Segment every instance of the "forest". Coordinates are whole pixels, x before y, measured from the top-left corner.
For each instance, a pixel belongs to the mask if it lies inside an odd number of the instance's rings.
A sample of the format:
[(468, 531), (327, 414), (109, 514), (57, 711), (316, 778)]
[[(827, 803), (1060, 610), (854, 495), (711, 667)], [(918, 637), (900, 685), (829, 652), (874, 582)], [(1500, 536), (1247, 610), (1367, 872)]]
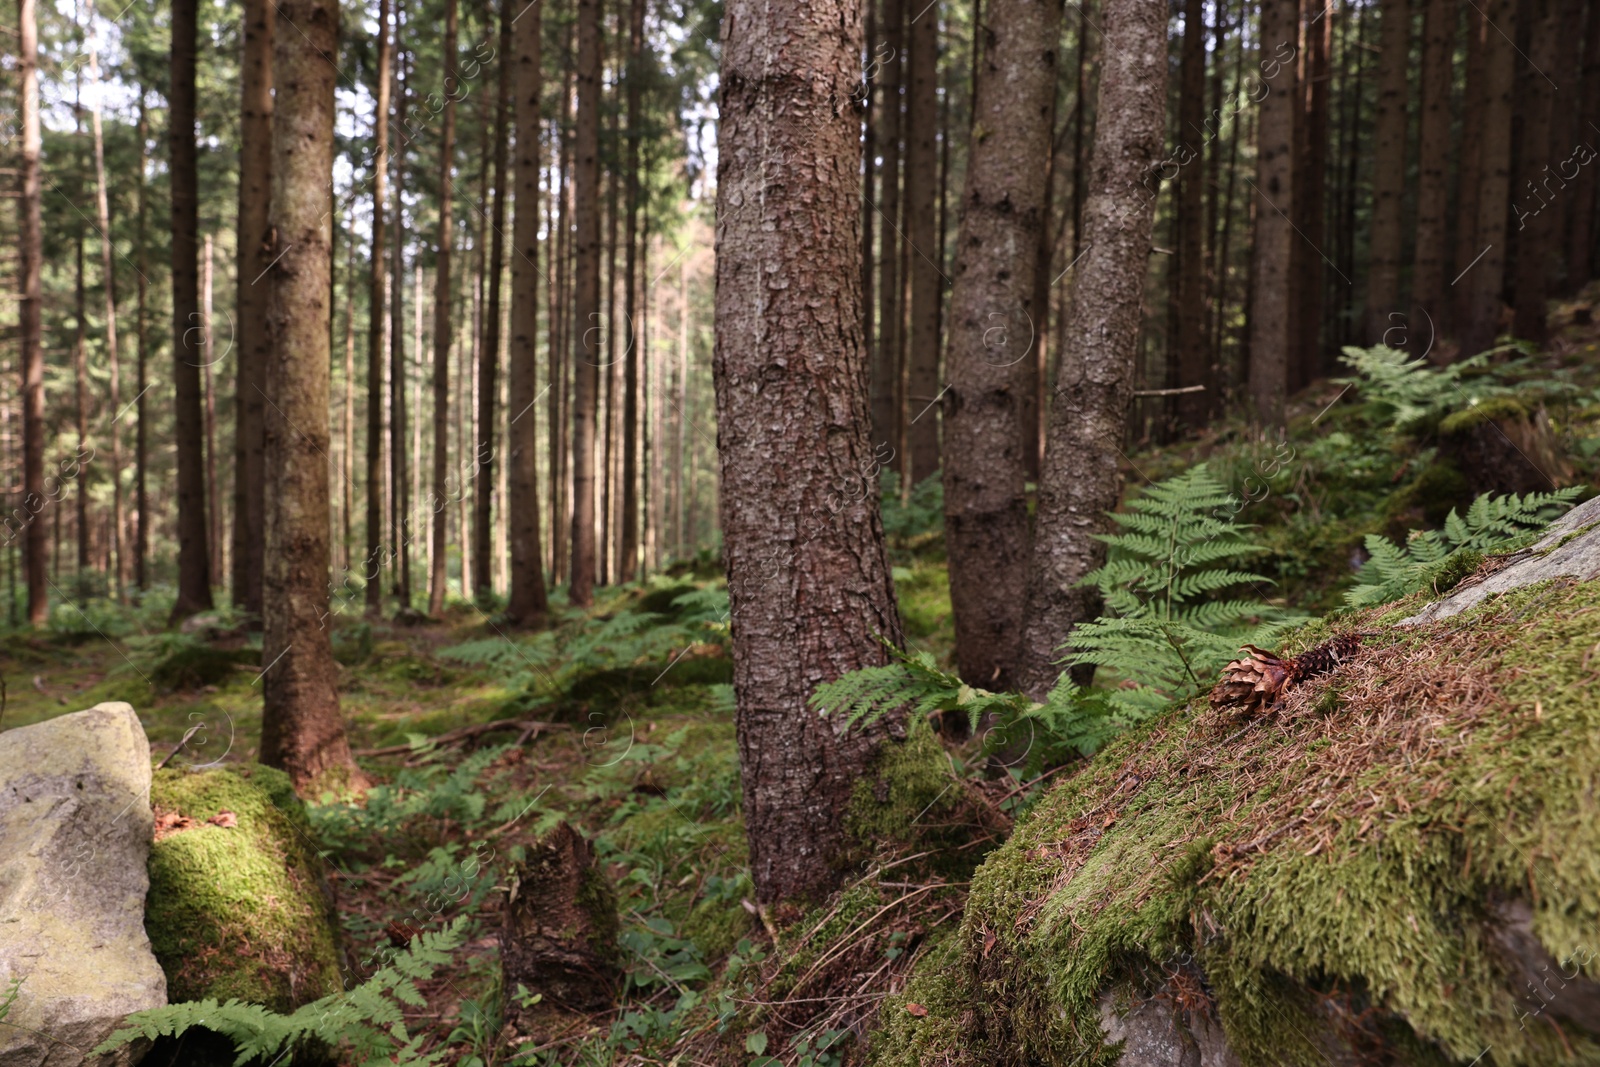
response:
[(1600, 4), (1593, 0), (159, 0), (17, 0), (0, 25), (0, 1065), (7, 1067), (736, 1065), (740, 1067), (1600, 1065), (1600, 180)]

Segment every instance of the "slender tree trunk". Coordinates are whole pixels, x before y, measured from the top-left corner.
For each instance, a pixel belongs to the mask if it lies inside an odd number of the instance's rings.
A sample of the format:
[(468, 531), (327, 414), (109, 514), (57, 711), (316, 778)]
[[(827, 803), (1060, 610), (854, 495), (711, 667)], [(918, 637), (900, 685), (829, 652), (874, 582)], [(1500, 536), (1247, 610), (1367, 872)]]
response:
[(243, 16), (244, 49), (241, 67), (240, 176), (238, 196), (236, 294), (235, 474), (231, 588), (232, 604), (259, 625), (262, 608), (264, 501), (263, 437), (265, 365), (269, 346), (266, 327), (267, 280), (262, 277), (269, 265), (267, 223), (271, 192), (273, 97), (272, 55), (275, 31), (275, 9), (271, 0), (245, 0)]
[[(390, 432), (391, 502), (391, 539), (394, 544), (394, 590), (400, 611), (411, 610), (411, 558), (410, 473), (413, 450), (408, 434), (406, 392), (409, 380), (406, 364), (405, 281), (405, 230), (403, 188), (405, 177), (409, 89), (401, 66), (397, 95), (396, 128), (400, 131), (396, 145), (394, 205), (394, 242), (390, 308)], [(404, 10), (397, 1), (396, 50), (400, 41), (399, 13)]]
[(596, 476), (595, 462), (599, 365), (603, 362), (599, 296), (601, 255), (598, 146), (600, 118), (601, 56), (600, 0), (578, 0), (578, 51), (577, 62), (578, 106), (574, 143), (575, 261), (572, 342), (573, 365), (572, 550), (569, 600), (576, 607), (591, 605), (596, 574), (595, 514)]
[(511, 272), (511, 340), (509, 366), (507, 457), (510, 575), (508, 618), (522, 626), (542, 626), (548, 613), (540, 533), (540, 507), (536, 457), (538, 438), (534, 406), (538, 400), (536, 355), (538, 270), (540, 97), (542, 93), (540, 8), (537, 4), (524, 9), (514, 26), (515, 50), (503, 53), (505, 63), (515, 62), (516, 181)]
[(1423, 32), (1422, 95), (1419, 141), (1419, 171), (1416, 242), (1412, 284), (1412, 306), (1419, 310), (1411, 319), (1412, 329), (1426, 336), (1425, 318), (1437, 323), (1443, 320), (1447, 239), (1448, 177), (1451, 119), (1452, 68), (1458, 13), (1456, 5), (1447, 0), (1426, 0)]
[(1560, 73), (1558, 51), (1563, 30), (1558, 0), (1527, 0), (1532, 6), (1532, 31), (1520, 100), (1524, 109), (1518, 179), (1512, 195), (1512, 213), (1516, 220), (1516, 259), (1514, 332), (1517, 337), (1542, 344), (1548, 337), (1546, 304), (1552, 261), (1559, 256), (1560, 203), (1565, 184), (1551, 166), (1554, 90), (1546, 72)]
[(1324, 301), (1324, 255), (1328, 138), (1330, 18), (1332, 7), (1323, 0), (1308, 0), (1304, 32), (1303, 66), (1304, 78), (1297, 97), (1302, 107), (1296, 118), (1297, 153), (1294, 201), (1298, 232), (1291, 243), (1294, 285), (1288, 389), (1298, 391), (1319, 375), (1321, 368), (1321, 330)]
[(195, 83), (197, 35), (197, 0), (172, 0), (171, 84), (168, 99), (170, 149), (172, 278), (175, 407), (174, 442), (176, 449), (179, 559), (178, 589), (172, 613), (173, 622), (212, 607), (205, 486), (202, 402), (200, 372), (202, 358), (198, 298), (198, 204), (195, 126)]
[(346, 283), (346, 315), (342, 429), (343, 433), (341, 464), (342, 471), (341, 542), (337, 566), (348, 578), (352, 562), (352, 535), (354, 495), (355, 389), (355, 318), (356, 270), (355, 243), (352, 239), (348, 245)]
[[(840, 882), (851, 840), (845, 821), (851, 797), (871, 776), (877, 753), (905, 728), (893, 717), (846, 733), (805, 704), (817, 683), (887, 659), (880, 637), (899, 644), (900, 627), (872, 478), (879, 466), (868, 431), (868, 379), (859, 292), (859, 119), (830, 103), (849, 94), (860, 50), (860, 9), (854, 0), (733, 0), (726, 11), (719, 146), (715, 369), (724, 503), (722, 518), (731, 597), (739, 746), (752, 875), (758, 900), (769, 901), (823, 893)], [(834, 516), (827, 502), (839, 485), (867, 488), (849, 493)]]
[(135, 503), (137, 522), (134, 544), (134, 582), (141, 595), (148, 587), (147, 565), (149, 530), (149, 515), (147, 485), (147, 432), (146, 411), (148, 336), (147, 329), (148, 265), (147, 242), (148, 186), (146, 175), (147, 164), (148, 123), (145, 86), (140, 82), (137, 132), (138, 146), (137, 230), (136, 235), (137, 313), (137, 376), (135, 458)]
[[(96, 177), (97, 222), (100, 239), (105, 322), (105, 337), (108, 373), (108, 398), (112, 421), (110, 427), (110, 474), (113, 500), (109, 548), (113, 558), (109, 569), (111, 594), (117, 601), (122, 601), (126, 575), (124, 552), (124, 512), (121, 478), (122, 461), (120, 419), (120, 358), (117, 323), (115, 260), (106, 176), (101, 95), (97, 90), (92, 111), (92, 124)], [(90, 76), (98, 90), (101, 80), (97, 48), (90, 47)]]
[[(1455, 255), (1452, 273), (1458, 276), (1451, 284), (1453, 290), (1452, 329), (1457, 336), (1467, 329), (1474, 316), (1474, 289), (1471, 283), (1459, 284), (1461, 273), (1466, 272), (1481, 250), (1477, 238), (1483, 129), (1481, 121), (1463, 122), (1459, 152)], [(1491, 32), (1480, 9), (1472, 8), (1465, 12), (1467, 34), (1462, 114), (1481, 117), (1485, 114), (1485, 34)]]
[(1150, 72), (1166, 70), (1166, 8), (1137, 0), (1105, 0), (1103, 19), (1105, 73), (1100, 80), (1093, 152), (1085, 206), (1084, 263), (1074, 272), (1068, 322), (1052, 407), (1050, 431), (1039, 491), (1026, 607), (1022, 662), (1016, 682), (1023, 692), (1041, 700), (1059, 675), (1060, 648), (1076, 624), (1098, 614), (1095, 594), (1079, 586), (1084, 576), (1104, 559), (1105, 547), (1093, 535), (1109, 531), (1106, 513), (1116, 507), (1121, 490), (1118, 462), (1133, 396), (1144, 287), (1153, 226), (1153, 211), (1163, 145), (1166, 81)]
[(456, 101), (460, 88), (457, 70), (457, 0), (446, 0), (444, 39), (444, 83), (439, 182), (439, 224), (436, 256), (434, 322), (432, 497), (430, 504), (432, 540), (428, 613), (437, 617), (443, 609), (448, 579), (448, 519), (449, 361), (453, 331), (451, 273), (453, 233), (453, 183), (456, 123)]
[(372, 242), (370, 259), (367, 381), (366, 498), (366, 552), (363, 572), (365, 615), (376, 618), (381, 613), (383, 552), (382, 519), (383, 512), (384, 356), (386, 296), (386, 186), (389, 161), (390, 50), (390, 0), (379, 0), (376, 57), (376, 95), (373, 122), (374, 145)]
[(1295, 51), (1298, 40), (1298, 0), (1262, 0), (1258, 69), (1260, 73), (1258, 115), (1255, 229), (1249, 378), (1256, 419), (1270, 425), (1282, 424), (1288, 379), (1288, 360), (1294, 333), (1291, 321), (1293, 210), (1292, 182), (1296, 89)]
[(268, 316), (271, 347), (266, 369), (266, 397), (271, 401), (264, 427), (267, 514), (265, 536), (262, 762), (287, 771), (302, 794), (320, 788), (359, 790), (367, 783), (351, 756), (342, 721), (327, 620), (329, 616), (329, 416), (331, 307), (329, 303), (331, 193), (339, 10), (333, 0), (275, 0), (282, 18), (301, 32), (278, 35), (273, 56), (276, 79), (270, 231), (275, 238)]
[[(1178, 228), (1177, 257), (1178, 263), (1176, 357), (1177, 385), (1181, 387), (1205, 386), (1207, 359), (1205, 336), (1204, 188), (1206, 184), (1203, 157), (1206, 138), (1204, 130), (1205, 70), (1204, 0), (1185, 0), (1181, 54), (1178, 129)], [(1205, 426), (1209, 398), (1202, 392), (1180, 395), (1175, 406), (1180, 424), (1191, 430)]]
[(883, 136), (881, 178), (881, 212), (884, 222), (881, 231), (879, 277), (879, 334), (871, 371), (871, 402), (874, 442), (891, 445), (891, 466), (909, 478), (912, 469), (898, 453), (902, 445), (903, 408), (900, 385), (903, 313), (900, 298), (904, 286), (900, 271), (902, 230), (900, 220), (900, 174), (905, 122), (902, 100), (906, 0), (882, 0), (886, 59), (882, 90), (883, 108), (879, 126)]
[(989, 0), (974, 102), (976, 124), (984, 133), (971, 144), (962, 202), (964, 209), (956, 242), (948, 364), (950, 387), (943, 402), (946, 454), (943, 472), (945, 527), (958, 662), (963, 679), (992, 690), (1011, 688), (1019, 659), (1029, 556), (1026, 452), (1032, 443), (1021, 415), (1033, 387), (1033, 337), (1047, 322), (1047, 308), (1037, 305), (1038, 235), (1048, 229), (1047, 185), (1058, 52), (1039, 48), (1037, 42), (1059, 38), (1063, 6), (1060, 0)]
[(222, 549), (222, 518), (217, 486), (215, 439), (216, 420), (212, 368), (215, 357), (213, 329), (213, 238), (208, 234), (204, 240), (202, 271), (202, 386), (204, 399), (205, 465), (207, 498), (214, 503), (208, 515), (208, 555), (211, 567), (210, 579), (213, 586), (221, 585)]
[[(494, 485), (497, 438), (496, 407), (501, 339), (501, 289), (505, 255), (504, 244), (506, 205), (508, 118), (511, 94), (513, 10), (523, 11), (509, 0), (502, 0), (500, 16), (500, 38), (495, 125), (493, 219), (487, 274), (487, 303), (478, 373), (478, 437), (475, 461), (473, 545), (473, 594), (481, 601), (492, 595), (492, 492)], [(538, 187), (536, 179), (532, 190), (537, 211)], [(520, 17), (538, 19), (530, 8)], [(536, 293), (523, 293), (520, 298), (536, 300)], [(537, 125), (530, 136), (538, 138)], [(527, 132), (519, 130), (519, 140)]]
[(938, 2), (919, 3), (909, 27), (905, 202), (911, 308), (909, 321), (908, 412), (909, 484), (915, 484), (937, 473), (940, 463), (938, 412), (934, 401), (940, 391), (938, 319), (943, 276), (938, 262), (936, 222), (938, 103)]
[(1502, 314), (1506, 240), (1510, 190), (1512, 99), (1515, 81), (1516, 48), (1503, 31), (1514, 30), (1515, 0), (1489, 0), (1483, 6), (1488, 26), (1484, 35), (1483, 104), (1477, 124), (1481, 132), (1476, 237), (1473, 258), (1461, 266), (1463, 276), (1456, 282), (1470, 287), (1469, 316), (1463, 330), (1462, 351), (1468, 355), (1491, 347), (1497, 335)]
[(47, 567), (48, 531), (38, 517), (47, 504), (44, 481), (45, 417), (43, 383), (44, 362), (41, 332), (42, 293), (41, 136), (37, 56), (37, 20), (35, 0), (19, 0), (19, 35), (18, 74), (23, 138), (22, 143), (19, 216), (20, 290), (19, 327), (23, 434), (24, 548), (29, 624), (37, 628), (48, 623), (49, 608)]
[[(1594, 166), (1581, 167), (1574, 178), (1567, 236), (1567, 292), (1576, 293), (1586, 285), (1593, 275), (1597, 180)], [(1593, 145), (1594, 133), (1589, 124), (1600, 126), (1600, 8), (1592, 2), (1586, 5), (1585, 31), (1582, 64), (1582, 95), (1579, 113), (1578, 140)]]
[[(85, 458), (91, 454), (88, 437), (89, 401), (85, 344), (87, 329), (84, 243), (85, 239), (83, 220), (80, 216), (74, 229), (75, 266), (74, 319), (75, 324), (71, 357), (74, 381), (74, 409), (78, 455)], [(80, 596), (88, 596), (86, 573), (90, 566), (90, 530), (88, 518), (89, 480), (86, 469), (80, 468), (76, 480), (76, 574)], [(75, 149), (80, 148), (84, 137), (81, 101), (81, 67), (75, 80), (74, 116), (76, 130)], [(81, 156), (73, 162), (80, 175), (75, 182), (75, 201), (81, 198)]]
[(626, 81), (627, 139), (625, 168), (627, 179), (625, 241), (625, 323), (626, 335), (625, 362), (621, 542), (622, 567), (618, 581), (632, 581), (640, 577), (639, 512), (639, 377), (640, 343), (638, 293), (643, 281), (637, 269), (639, 236), (638, 225), (641, 191), (639, 176), (642, 121), (643, 36), (646, 0), (630, 0)]
[(555, 193), (558, 200), (556, 259), (551, 272), (556, 287), (554, 335), (551, 400), (551, 451), (554, 466), (552, 514), (553, 568), (555, 583), (570, 582), (571, 526), (571, 400), (570, 383), (573, 357), (571, 340), (572, 314), (572, 245), (573, 241), (572, 162), (574, 139), (572, 135), (573, 43), (575, 20), (569, 20), (562, 55), (563, 64), (557, 136), (560, 144), (559, 179)]
[(1390, 315), (1401, 310), (1397, 303), (1403, 235), (1402, 213), (1405, 175), (1410, 29), (1410, 18), (1407, 0), (1381, 0), (1380, 30), (1379, 93), (1375, 129), (1372, 214), (1365, 316), (1367, 343), (1380, 343), (1391, 325)]

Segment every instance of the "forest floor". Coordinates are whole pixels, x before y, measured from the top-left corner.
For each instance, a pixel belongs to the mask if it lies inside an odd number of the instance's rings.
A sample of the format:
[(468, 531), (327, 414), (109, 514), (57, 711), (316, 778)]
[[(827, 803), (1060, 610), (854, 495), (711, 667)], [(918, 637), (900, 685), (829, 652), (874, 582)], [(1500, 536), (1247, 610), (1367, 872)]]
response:
[[(339, 614), (332, 633), (351, 744), (376, 786), (360, 806), (310, 797), (347, 932), (359, 958), (390, 942), (393, 923), (434, 930), (468, 916), (467, 944), (422, 988), (428, 1005), (408, 1013), (408, 1025), (450, 1048), (449, 1060), (485, 1067), (510, 1060), (494, 1035), (517, 990), (499, 990), (497, 876), (539, 834), (565, 819), (585, 830), (618, 891), (624, 984), (617, 1010), (549, 1021), (517, 1063), (709, 1062), (708, 1042), (801, 1067), (839, 1065), (879, 1000), (896, 990), (933, 930), (959, 922), (964, 882), (887, 874), (895, 858), (881, 856), (874, 881), (814, 916), (795, 916), (782, 932), (752, 904), (740, 805), (725, 586), (709, 556), (641, 584), (600, 589), (593, 609), (578, 612), (558, 598), (553, 627), (537, 634), (510, 632), (469, 603), (454, 600), (440, 619), (412, 627)], [(1436, 441), (1391, 430), (1332, 381), (1302, 393), (1288, 435), (1266, 438), (1231, 423), (1182, 444), (1146, 443), (1126, 464), (1130, 491), (1203, 460), (1244, 498), (1241, 514), (1265, 549), (1259, 570), (1276, 581), (1279, 601), (1318, 614), (1338, 606), (1360, 563), (1363, 536), (1438, 524), (1464, 493)], [(108, 700), (128, 700), (140, 714), (156, 758), (164, 758), (198, 725), (176, 765), (253, 760), (260, 734), (259, 635), (245, 635), (224, 612), (190, 633), (163, 629), (171, 592), (154, 591), (137, 609), (100, 599), (56, 605), (49, 631), (0, 633), (0, 728), (17, 727)], [(949, 665), (954, 646), (935, 481), (901, 499), (885, 484), (885, 516), (908, 643)], [(1595, 483), (1600, 449), (1600, 361), (1587, 303), (1561, 309), (1560, 335), (1525, 373), (1563, 381), (1563, 393), (1546, 401), (1570, 484)], [(952, 775), (976, 782), (984, 776), (974, 742), (947, 742)], [(441, 908), (440, 886), (459, 885), (471, 848), (486, 841), (496, 856)], [(1037, 783), (1017, 782), (990, 794), (1012, 813), (1039, 795)]]

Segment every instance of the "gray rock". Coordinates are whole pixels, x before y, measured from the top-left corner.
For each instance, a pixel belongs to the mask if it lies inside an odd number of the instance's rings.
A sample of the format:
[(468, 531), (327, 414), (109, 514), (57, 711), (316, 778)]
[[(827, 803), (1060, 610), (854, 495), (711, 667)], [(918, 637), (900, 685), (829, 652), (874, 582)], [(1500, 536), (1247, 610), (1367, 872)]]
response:
[[(21, 977), (20, 991), (0, 1027), (0, 1067), (71, 1067), (97, 1059), (88, 1055), (129, 1013), (166, 1005), (166, 979), (152, 952), (143, 924), (153, 817), (149, 804), (151, 773), (148, 741), (132, 707), (120, 701), (0, 733), (0, 992)], [(124, 1066), (135, 1061), (140, 1050), (129, 1047), (99, 1062)]]

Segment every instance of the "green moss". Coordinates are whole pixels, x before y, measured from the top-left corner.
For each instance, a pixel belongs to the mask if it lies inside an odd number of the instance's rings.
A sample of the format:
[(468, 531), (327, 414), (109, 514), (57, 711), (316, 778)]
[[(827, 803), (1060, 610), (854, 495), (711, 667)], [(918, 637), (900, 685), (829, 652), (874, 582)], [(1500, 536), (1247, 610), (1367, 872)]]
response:
[(1520, 421), (1529, 418), (1529, 412), (1526, 406), (1515, 398), (1501, 397), (1476, 403), (1446, 416), (1439, 424), (1439, 433), (1446, 437), (1456, 436), (1484, 423), (1503, 420)]
[(595, 863), (583, 871), (575, 902), (588, 918), (590, 925), (588, 934), (590, 946), (595, 955), (604, 962), (615, 965), (621, 961), (618, 946), (619, 923), (617, 893), (601, 864)]
[[(1327, 1003), (1343, 1001), (1358, 1015), (1366, 1006), (1390, 1046), (1412, 1049), (1403, 1063), (1468, 1062), (1491, 1045), (1497, 1064), (1600, 1063), (1600, 1045), (1567, 1027), (1571, 1059), (1554, 1027), (1522, 1023), (1530, 1010), (1486, 941), (1485, 908), (1497, 896), (1530, 900), (1536, 934), (1551, 955), (1596, 976), (1600, 959), (1583, 950), (1600, 924), (1600, 828), (1592, 787), (1600, 766), (1600, 708), (1586, 656), (1600, 638), (1600, 582), (1541, 586), (1493, 599), (1462, 616), (1418, 630), (1385, 630), (1375, 611), (1345, 617), (1338, 628), (1367, 630), (1367, 701), (1398, 701), (1397, 713), (1379, 716), (1350, 708), (1351, 694), (1295, 719), (1273, 718), (1221, 737), (1196, 707), (1177, 710), (1116, 742), (1071, 779), (1055, 787), (977, 872), (953, 957), (926, 960), (906, 995), (931, 1010), (914, 1024), (887, 1007), (873, 1062), (910, 1067), (985, 1046), (989, 1063), (1104, 1062), (1097, 996), (1178, 958), (1199, 963), (1231, 1043), (1246, 1065), (1326, 1063), (1314, 1044), (1332, 1025)], [(1413, 744), (1408, 706), (1438, 722), (1427, 743)]]
[(702, 901), (695, 905), (681, 927), (682, 936), (693, 942), (704, 960), (714, 960), (724, 957), (734, 949), (741, 938), (748, 936), (752, 928), (752, 916), (736, 901), (711, 898)]
[(189, 690), (225, 683), (237, 675), (236, 665), (260, 664), (260, 650), (250, 648), (219, 648), (199, 642), (184, 642), (174, 648), (157, 662), (148, 672), (151, 683), (160, 689), (175, 690)]
[(857, 782), (844, 821), (846, 833), (856, 845), (852, 853), (837, 858), (842, 866), (858, 863), (866, 853), (899, 843), (936, 854), (930, 866), (945, 873), (966, 873), (976, 861), (967, 854), (954, 851), (968, 840), (967, 827), (963, 825), (965, 791), (953, 775), (949, 759), (924, 716), (911, 716), (904, 741), (886, 741), (880, 749), (872, 774)]
[(223, 811), (232, 812), (238, 821), (234, 828), (203, 825), (169, 835), (152, 845), (145, 925), (156, 956), (167, 975), (170, 1002), (231, 997), (285, 1011), (341, 988), (337, 926), (303, 807), (285, 774), (270, 768), (248, 765), (188, 774), (168, 769), (155, 773), (150, 800), (159, 811), (179, 813), (203, 824)]

